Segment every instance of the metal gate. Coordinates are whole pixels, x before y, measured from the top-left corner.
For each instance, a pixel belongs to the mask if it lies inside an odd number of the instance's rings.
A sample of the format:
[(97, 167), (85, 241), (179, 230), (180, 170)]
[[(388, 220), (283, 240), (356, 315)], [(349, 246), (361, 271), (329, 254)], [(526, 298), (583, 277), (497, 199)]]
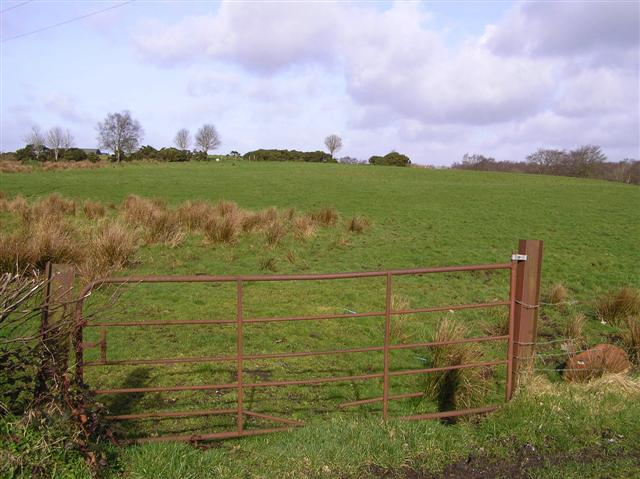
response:
[[(515, 386), (517, 367), (516, 359), (524, 356), (533, 343), (524, 339), (535, 337), (536, 302), (538, 297), (542, 242), (530, 240), (521, 243), (521, 253), (512, 255), (511, 261), (503, 263), (349, 273), (288, 275), (243, 276), (139, 276), (108, 278), (96, 281), (85, 287), (76, 306), (76, 379), (82, 384), (84, 369), (96, 366), (136, 365), (145, 364), (166, 365), (179, 363), (228, 362), (235, 363), (236, 369), (235, 382), (212, 384), (101, 389), (94, 390), (95, 395), (116, 394), (130, 394), (187, 391), (235, 390), (237, 395), (236, 408), (177, 412), (154, 412), (111, 416), (107, 419), (122, 421), (151, 418), (176, 418), (222, 414), (235, 416), (235, 429), (222, 432), (182, 435), (178, 434), (139, 438), (137, 442), (151, 441), (208, 440), (231, 438), (281, 431), (303, 425), (302, 421), (269, 415), (248, 410), (244, 403), (245, 392), (250, 389), (296, 385), (315, 385), (325, 383), (382, 380), (381, 396), (340, 404), (344, 407), (382, 402), (382, 418), (387, 419), (390, 401), (420, 396), (422, 392), (391, 395), (389, 382), (392, 377), (424, 374), (459, 369), (506, 365), (505, 398), (510, 400)], [(236, 292), (235, 319), (99, 322), (87, 321), (83, 314), (84, 299), (97, 287), (106, 284), (124, 284), (129, 283), (234, 283)], [(243, 291), (246, 284), (255, 282), (292, 281), (324, 281), (374, 277), (386, 278), (385, 308), (381, 311), (308, 316), (246, 317), (243, 312)], [(111, 327), (150, 327), (185, 324), (221, 324), (236, 325), (236, 354), (224, 356), (190, 357), (151, 359), (110, 360), (107, 353), (107, 329)], [(384, 329), (380, 335), (382, 344), (367, 347), (318, 351), (304, 351), (258, 354), (246, 354), (244, 348), (244, 328), (257, 323), (292, 321), (319, 321), (331, 319), (352, 319), (375, 316), (384, 317)], [(400, 276), (494, 270), (509, 270), (509, 297), (499, 301), (396, 310), (392, 309), (393, 279)], [(500, 307), (508, 308), (508, 334), (476, 337), (440, 342), (416, 342), (408, 344), (391, 344), (390, 333), (392, 316), (399, 315)], [(383, 352), (383, 362), (380, 366), (380, 371), (367, 374), (274, 381), (246, 381), (244, 361), (262, 359), (339, 355), (374, 351)], [(479, 343), (491, 341), (507, 341), (507, 355), (503, 359), (444, 367), (398, 370), (391, 370), (390, 352), (395, 350), (423, 348), (461, 343)], [(499, 405), (487, 405), (482, 407), (405, 416), (400, 419), (413, 420), (442, 418), (494, 411)], [(263, 429), (247, 429), (244, 422), (247, 417), (263, 418), (283, 426)], [(84, 328), (101, 328), (101, 340), (91, 343), (83, 342)], [(101, 357), (96, 361), (85, 361), (84, 350), (99, 347)], [(533, 246), (537, 247), (533, 264), (527, 264), (527, 251), (533, 251)]]

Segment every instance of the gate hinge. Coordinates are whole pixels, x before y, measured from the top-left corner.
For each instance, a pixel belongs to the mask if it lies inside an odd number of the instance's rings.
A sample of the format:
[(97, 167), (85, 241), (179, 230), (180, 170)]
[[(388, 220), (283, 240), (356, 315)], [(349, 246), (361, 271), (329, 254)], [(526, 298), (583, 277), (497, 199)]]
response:
[(527, 261), (527, 255), (523, 254), (512, 254), (511, 260), (514, 261)]

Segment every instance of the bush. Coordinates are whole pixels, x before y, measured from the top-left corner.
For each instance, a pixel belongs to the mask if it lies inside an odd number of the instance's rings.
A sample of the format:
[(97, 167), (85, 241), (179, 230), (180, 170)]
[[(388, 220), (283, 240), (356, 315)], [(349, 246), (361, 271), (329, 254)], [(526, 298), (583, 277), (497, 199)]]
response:
[(208, 160), (208, 156), (206, 152), (202, 151), (195, 151), (191, 154), (191, 158), (195, 161), (206, 161)]
[(261, 149), (248, 152), (243, 156), (244, 159), (252, 161), (288, 161), (311, 162), (337, 162), (329, 154), (321, 151), (305, 152), (294, 150), (285, 150), (273, 149), (269, 150), (265, 149)]
[(146, 160), (157, 159), (159, 156), (159, 152), (153, 147), (149, 145), (146, 145), (141, 147), (136, 151), (130, 155), (130, 160), (138, 161), (139, 160)]
[(378, 156), (374, 156), (370, 157), (369, 162), (370, 164), (380, 166), (401, 166), (405, 167), (410, 165), (411, 162), (408, 156), (395, 152), (391, 152), (386, 155), (382, 157)]
[(77, 148), (71, 148), (64, 151), (60, 158), (66, 161), (72, 161), (77, 162), (87, 160), (87, 155), (85, 151), (81, 149)]
[(36, 160), (36, 156), (33, 145), (28, 144), (24, 148), (16, 150), (15, 156), (17, 160), (23, 162)]
[(157, 158), (163, 161), (174, 162), (180, 162), (189, 161), (191, 158), (191, 153), (186, 150), (180, 150), (171, 146), (166, 148), (162, 148), (158, 153)]
[(87, 160), (93, 163), (96, 163), (100, 161), (100, 157), (95, 153), (89, 153), (87, 156)]

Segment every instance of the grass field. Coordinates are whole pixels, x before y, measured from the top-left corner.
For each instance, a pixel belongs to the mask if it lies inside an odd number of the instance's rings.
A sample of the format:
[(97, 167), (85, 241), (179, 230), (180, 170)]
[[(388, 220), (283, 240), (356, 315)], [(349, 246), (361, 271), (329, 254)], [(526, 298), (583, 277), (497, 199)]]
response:
[[(270, 206), (307, 212), (333, 206), (342, 218), (335, 227), (321, 229), (315, 237), (302, 241), (289, 234), (274, 248), (253, 235), (244, 237), (235, 245), (208, 245), (196, 233), (178, 247), (155, 245), (140, 248), (135, 264), (117, 274), (216, 274), (319, 273), (506, 262), (520, 238), (545, 240), (542, 290), (560, 282), (569, 289), (569, 299), (588, 302), (605, 292), (625, 286), (640, 287), (640, 191), (636, 186), (568, 178), (443, 170), (236, 161), (215, 163), (129, 165), (88, 171), (76, 170), (0, 175), (0, 191), (33, 199), (54, 192), (79, 200), (89, 199), (118, 204), (130, 193), (163, 199), (175, 206), (186, 200), (233, 200), (242, 208), (260, 210)], [(639, 433), (633, 425), (624, 426), (628, 414), (638, 414), (617, 395), (607, 396), (615, 417), (608, 417), (606, 408), (568, 429), (565, 419), (539, 420), (557, 408), (585, 408), (579, 400), (539, 401), (524, 397), (490, 418), (449, 427), (434, 423), (379, 423), (380, 404), (340, 410), (338, 403), (378, 396), (381, 392), (378, 381), (252, 390), (245, 399), (251, 410), (307, 420), (313, 424), (294, 433), (226, 442), (222, 447), (202, 452), (183, 445), (141, 446), (121, 451), (119, 468), (128, 477), (274, 477), (380, 475), (388, 468), (401, 475), (403, 466), (422, 471), (437, 470), (482, 446), (492, 459), (508, 453), (511, 439), (521, 446), (527, 442), (549, 454), (566, 448), (574, 452), (600, 446), (597, 437), (608, 427), (626, 438), (615, 444), (624, 450)], [(245, 317), (327, 314), (384, 310), (384, 281), (376, 278), (322, 282), (249, 284), (245, 291)], [(234, 285), (201, 284), (197, 285), (134, 285), (118, 290), (122, 295), (107, 320), (227, 319), (235, 317)], [(381, 345), (383, 336), (382, 317), (311, 322), (260, 324), (246, 327), (245, 351), (255, 353), (324, 350)], [(111, 360), (235, 354), (234, 327), (214, 325), (144, 328), (109, 328), (108, 355)], [(509, 279), (503, 271), (491, 274), (461, 273), (399, 278), (393, 285), (397, 299), (415, 308), (506, 299)], [(103, 367), (87, 368), (86, 381), (93, 387), (135, 387), (233, 382), (234, 363), (201, 363), (196, 365)], [(342, 356), (262, 360), (245, 363), (247, 381), (266, 381), (376, 372), (382, 368), (382, 352)], [(220, 391), (100, 397), (113, 413), (124, 414), (152, 410), (170, 411), (234, 406), (235, 392)], [(498, 334), (506, 318), (506, 309), (415, 315), (403, 321), (393, 342), (429, 341), (443, 316), (465, 324), (468, 335)], [(616, 337), (617, 329), (594, 320), (590, 304), (578, 304), (567, 309), (548, 308), (542, 311), (540, 331), (546, 340), (559, 337), (570, 314), (583, 310), (588, 316), (586, 331), (590, 345)], [(233, 424), (233, 416), (144, 421), (124, 427), (123, 435), (222, 430)], [(553, 464), (541, 460), (539, 477), (578, 477), (583, 467), (602, 472), (607, 463), (598, 454), (584, 467), (576, 457), (561, 460), (566, 474), (555, 475)], [(503, 401), (505, 370), (498, 366), (487, 372), (487, 387), (477, 400), (481, 404)], [(429, 359), (427, 350), (393, 352), (392, 370), (421, 368)], [(432, 401), (416, 399), (392, 402), (391, 416), (436, 410)], [(393, 394), (419, 391), (425, 387), (422, 376), (393, 380)], [(365, 216), (372, 225), (361, 234), (348, 232), (345, 221), (356, 215)], [(483, 361), (504, 357), (504, 343), (489, 343), (481, 349)], [(88, 311), (98, 310), (112, 290), (104, 289), (87, 300)], [(635, 458), (627, 455), (616, 458), (621, 478), (634, 469)], [(98, 329), (86, 328), (85, 340), (98, 340)], [(540, 369), (560, 366), (554, 355)], [(533, 430), (534, 424), (554, 430), (541, 435)], [(266, 426), (266, 421), (251, 420), (248, 427)], [(96, 359), (99, 351), (89, 350), (86, 359)], [(544, 371), (552, 381), (560, 377), (553, 371)], [(11, 220), (3, 214), (4, 226), (12, 227)], [(499, 447), (489, 445), (499, 436)]]

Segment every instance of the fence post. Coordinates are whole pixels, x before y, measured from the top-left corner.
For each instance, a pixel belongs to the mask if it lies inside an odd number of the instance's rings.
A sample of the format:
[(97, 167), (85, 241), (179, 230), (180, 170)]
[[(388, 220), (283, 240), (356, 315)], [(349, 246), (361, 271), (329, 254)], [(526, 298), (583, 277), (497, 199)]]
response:
[(61, 375), (67, 370), (71, 341), (72, 328), (70, 319), (72, 311), (73, 285), (75, 274), (73, 266), (65, 264), (57, 264), (47, 263), (45, 270), (46, 281), (43, 302), (40, 331), (42, 341), (44, 345), (44, 355), (38, 383), (39, 392), (45, 392), (47, 378)]
[(518, 260), (516, 267), (513, 345), (513, 364), (511, 381), (515, 390), (518, 378), (524, 371), (533, 369), (539, 305), (540, 284), (543, 248), (543, 240), (519, 240), (518, 255), (526, 255), (526, 259)]

